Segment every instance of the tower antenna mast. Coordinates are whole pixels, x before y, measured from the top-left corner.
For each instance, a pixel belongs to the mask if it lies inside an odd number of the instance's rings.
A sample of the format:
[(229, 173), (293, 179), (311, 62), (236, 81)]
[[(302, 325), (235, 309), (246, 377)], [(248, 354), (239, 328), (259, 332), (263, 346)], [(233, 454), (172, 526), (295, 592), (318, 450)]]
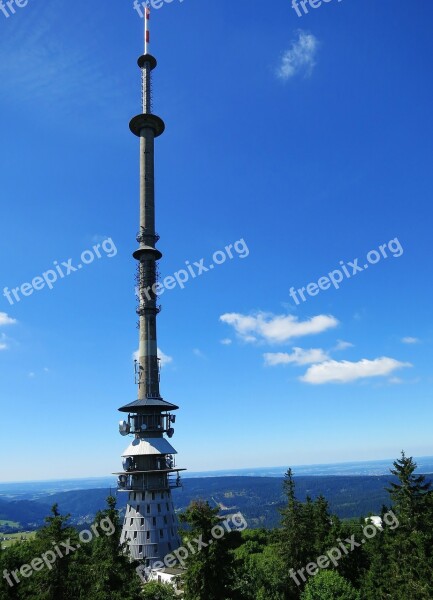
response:
[(150, 13), (151, 15), (150, 7), (151, 6), (147, 5), (145, 10), (144, 27), (145, 31), (144, 32), (144, 55), (147, 55), (149, 51), (150, 39)]

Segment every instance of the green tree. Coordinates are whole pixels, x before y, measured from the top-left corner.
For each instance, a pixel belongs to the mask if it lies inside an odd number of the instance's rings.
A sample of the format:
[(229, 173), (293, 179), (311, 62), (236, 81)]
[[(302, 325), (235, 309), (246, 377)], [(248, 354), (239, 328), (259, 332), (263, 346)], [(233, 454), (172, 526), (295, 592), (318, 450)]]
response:
[(299, 590), (293, 581), (290, 577), (290, 572), (299, 570), (309, 563), (313, 545), (312, 538), (307, 529), (306, 514), (313, 514), (313, 509), (310, 501), (307, 501), (306, 510), (303, 509), (303, 505), (296, 497), (296, 488), (291, 468), (286, 472), (283, 485), (283, 489), (286, 500), (286, 505), (281, 511), (282, 516), (280, 533), (279, 554), (285, 569), (285, 585), (287, 598), (290, 600), (299, 598)]
[(136, 572), (137, 564), (130, 561), (120, 544), (120, 538), (122, 525), (116, 505), (116, 499), (110, 495), (107, 499), (107, 508), (97, 513), (93, 526), (96, 533), (91, 546), (90, 571), (91, 587), (90, 600), (122, 600), (126, 597), (137, 598), (141, 588), (141, 581)]
[(186, 563), (187, 569), (182, 578), (185, 600), (225, 600), (230, 597), (233, 574), (232, 569), (232, 557), (229, 551), (229, 537), (233, 534), (227, 533), (220, 539), (215, 539), (212, 529), (220, 525), (219, 508), (212, 509), (207, 502), (194, 501), (180, 517), (180, 521), (188, 526), (188, 530), (185, 540), (187, 547), (189, 541), (195, 549), (204, 544), (199, 550), (194, 552), (190, 551)]
[(431, 485), (424, 476), (415, 474), (417, 466), (413, 459), (402, 452), (401, 458), (394, 462), (394, 468), (390, 471), (397, 479), (388, 490), (393, 502), (392, 510), (394, 515), (391, 526), (387, 527), (385, 509), (382, 515), (385, 519), (384, 531), (365, 547), (370, 556), (371, 564), (363, 585), (363, 592), (366, 600), (431, 600), (433, 596), (433, 583), (432, 579), (433, 565), (432, 553), (433, 537), (432, 529), (433, 517)]
[(333, 571), (320, 571), (314, 578), (310, 579), (301, 595), (301, 600), (360, 600), (360, 594), (351, 584), (340, 575)]
[(263, 530), (245, 530), (242, 534), (242, 544), (234, 551), (235, 563), (235, 582), (233, 588), (233, 598), (241, 600), (283, 600), (285, 576), (284, 566), (279, 556), (278, 551), (277, 537), (274, 532)]
[(425, 528), (424, 520), (426, 503), (428, 494), (431, 490), (431, 483), (426, 481), (425, 475), (416, 475), (415, 473), (417, 466), (412, 457), (406, 457), (403, 450), (400, 458), (394, 462), (394, 469), (391, 469), (391, 474), (399, 478), (397, 483), (392, 482), (391, 487), (386, 490), (390, 493), (394, 510), (401, 521), (400, 526), (402, 531), (413, 531)]
[(141, 596), (144, 600), (176, 600), (177, 596), (175, 591), (171, 585), (157, 582), (150, 582), (145, 585), (143, 590)]
[(338, 534), (339, 521), (336, 517), (332, 517), (330, 513), (328, 501), (321, 495), (319, 495), (314, 502), (313, 509), (312, 520), (308, 526), (312, 528), (314, 537), (314, 549), (316, 556), (319, 556), (331, 546), (332, 547)]
[(304, 504), (296, 498), (296, 488), (292, 470), (290, 469), (286, 472), (283, 488), (287, 501), (286, 506), (281, 510), (282, 516), (280, 535), (279, 556), (285, 568), (285, 577), (286, 595), (289, 600), (299, 598), (300, 590), (290, 575), (299, 570), (305, 568), (307, 564), (313, 562), (330, 548), (334, 546), (339, 534), (339, 521), (330, 515), (328, 501), (321, 495), (314, 501), (308, 496)]
[[(37, 532), (34, 547), (35, 552), (34, 556), (48, 556), (48, 562), (53, 561), (49, 566), (44, 566), (41, 571), (33, 573), (24, 586), (20, 584), (21, 592), (28, 586), (29, 597), (44, 600), (74, 600), (68, 583), (69, 577), (69, 571), (74, 558), (74, 551), (69, 548), (76, 548), (79, 543), (77, 530), (69, 524), (70, 515), (60, 515), (57, 503), (52, 507), (51, 515), (45, 518), (46, 525)], [(57, 548), (61, 555), (57, 555)]]
[[(341, 522), (335, 521), (334, 525), (339, 533), (335, 535), (333, 545), (345, 544), (347, 555), (343, 550), (342, 557), (338, 563), (337, 572), (347, 580), (358, 590), (365, 578), (370, 566), (370, 559), (367, 551), (371, 544), (374, 544), (381, 536), (377, 536), (366, 544), (361, 542), (364, 538), (363, 533), (363, 529), (366, 524), (364, 518)], [(356, 547), (352, 548), (351, 539), (355, 540)]]

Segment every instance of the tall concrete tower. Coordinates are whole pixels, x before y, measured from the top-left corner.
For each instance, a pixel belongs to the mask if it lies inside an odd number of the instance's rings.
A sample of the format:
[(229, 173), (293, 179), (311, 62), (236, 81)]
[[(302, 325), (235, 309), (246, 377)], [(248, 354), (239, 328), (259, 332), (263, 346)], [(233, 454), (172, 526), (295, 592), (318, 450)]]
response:
[(127, 543), (132, 558), (150, 568), (180, 546), (178, 526), (170, 489), (181, 486), (179, 471), (175, 464), (176, 451), (164, 436), (173, 437), (175, 417), (172, 413), (179, 407), (166, 401), (159, 394), (160, 373), (157, 346), (156, 318), (160, 310), (157, 300), (157, 262), (162, 256), (156, 245), (159, 239), (155, 229), (154, 150), (154, 140), (164, 132), (165, 126), (163, 120), (151, 112), (152, 86), (151, 75), (157, 64), (156, 59), (148, 52), (150, 10), (146, 9), (145, 18), (145, 50), (138, 60), (142, 75), (142, 112), (131, 120), (129, 128), (140, 140), (140, 227), (137, 237), (139, 248), (132, 254), (137, 261), (137, 277), (139, 329), (139, 349), (136, 364), (136, 383), (138, 387), (138, 400), (119, 408), (121, 412), (129, 414), (120, 422), (119, 429), (122, 435), (133, 435), (133, 440), (123, 454), (123, 472), (118, 473), (118, 490), (128, 492), (129, 496), (122, 533), (121, 541)]

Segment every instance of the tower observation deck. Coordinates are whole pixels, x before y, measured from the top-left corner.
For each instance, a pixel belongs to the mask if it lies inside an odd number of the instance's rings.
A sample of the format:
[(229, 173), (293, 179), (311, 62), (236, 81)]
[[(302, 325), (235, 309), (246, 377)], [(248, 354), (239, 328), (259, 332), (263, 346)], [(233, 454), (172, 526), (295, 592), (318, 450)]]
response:
[(137, 275), (139, 331), (139, 350), (135, 366), (138, 391), (137, 399), (119, 409), (125, 415), (119, 426), (120, 433), (125, 436), (132, 435), (133, 439), (123, 454), (123, 471), (118, 474), (118, 490), (129, 494), (120, 542), (127, 544), (131, 558), (150, 568), (180, 546), (177, 521), (171, 494), (172, 489), (180, 486), (180, 471), (185, 470), (176, 467), (175, 457), (177, 453), (167, 439), (173, 436), (176, 416), (172, 414), (179, 407), (164, 400), (159, 393), (160, 375), (157, 347), (156, 319), (160, 309), (157, 303), (157, 263), (163, 256), (156, 246), (159, 238), (155, 230), (154, 140), (164, 132), (165, 126), (163, 120), (152, 113), (152, 71), (157, 67), (157, 61), (149, 52), (149, 29), (150, 9), (146, 9), (145, 22), (145, 50), (138, 63), (142, 76), (142, 112), (132, 119), (129, 128), (140, 140), (140, 227), (137, 235), (138, 249), (132, 254), (137, 262)]

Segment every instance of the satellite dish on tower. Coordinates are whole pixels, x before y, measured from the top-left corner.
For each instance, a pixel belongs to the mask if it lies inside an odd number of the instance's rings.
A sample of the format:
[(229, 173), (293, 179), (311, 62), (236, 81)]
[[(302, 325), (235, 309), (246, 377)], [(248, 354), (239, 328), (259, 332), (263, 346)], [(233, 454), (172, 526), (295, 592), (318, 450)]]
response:
[(125, 421), (120, 421), (119, 424), (119, 433), (123, 436), (125, 436), (129, 434), (130, 432), (130, 424)]
[(132, 457), (126, 457), (123, 461), (123, 467), (125, 471), (128, 471), (133, 470), (134, 466), (134, 462)]

